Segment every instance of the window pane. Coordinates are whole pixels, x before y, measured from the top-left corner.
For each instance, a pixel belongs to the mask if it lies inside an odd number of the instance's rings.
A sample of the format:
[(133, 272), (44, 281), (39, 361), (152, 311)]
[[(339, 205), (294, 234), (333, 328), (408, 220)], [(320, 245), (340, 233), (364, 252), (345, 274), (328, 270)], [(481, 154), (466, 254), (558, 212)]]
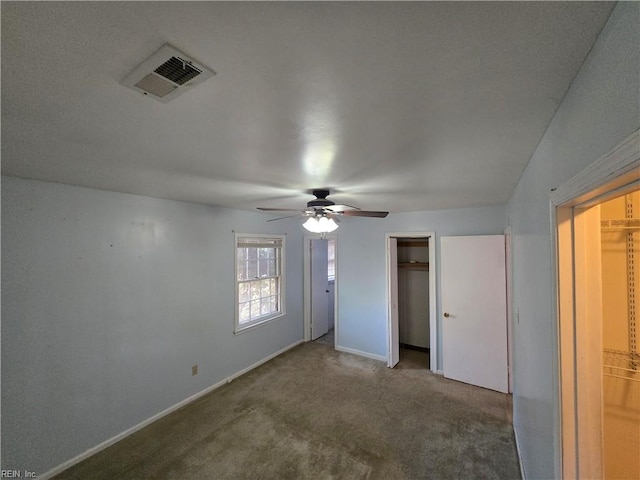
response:
[(331, 281), (335, 279), (335, 240), (331, 238), (328, 242), (328, 280)]
[(257, 277), (258, 277), (257, 262), (257, 260), (253, 259), (255, 260), (250, 260), (248, 261), (247, 270), (247, 279), (253, 279)]
[(269, 260), (267, 259), (261, 259), (260, 261), (259, 259), (259, 264), (258, 277), (261, 278), (268, 276), (268, 270)]
[(257, 318), (260, 316), (260, 301), (259, 299), (257, 300), (253, 300), (250, 302), (250, 306), (251, 316), (252, 319)]
[(269, 279), (267, 279), (260, 282), (261, 297), (266, 297), (271, 295), (271, 292)]
[(250, 300), (250, 287), (248, 283), (241, 283), (238, 285), (239, 291), (239, 302), (242, 303), (246, 302)]
[(242, 260), (238, 260), (237, 270), (238, 280), (246, 280), (246, 262)]
[(260, 282), (258, 281), (253, 281), (249, 283), (250, 287), (250, 296), (252, 300), (255, 300), (260, 298), (261, 297), (260, 286)]
[(249, 321), (250, 319), (250, 305), (247, 301), (247, 303), (241, 303), (239, 306), (239, 323), (245, 323)]
[(269, 298), (270, 297), (262, 299), (261, 304), (261, 315), (267, 315), (271, 313)]

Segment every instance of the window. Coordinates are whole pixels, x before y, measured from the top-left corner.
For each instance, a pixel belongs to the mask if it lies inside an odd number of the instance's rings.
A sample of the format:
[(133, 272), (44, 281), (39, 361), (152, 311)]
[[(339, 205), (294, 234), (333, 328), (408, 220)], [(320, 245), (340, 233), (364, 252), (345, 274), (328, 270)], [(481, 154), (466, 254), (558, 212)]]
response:
[(328, 242), (328, 282), (335, 282), (335, 239), (329, 239)]
[(246, 234), (236, 234), (236, 293), (237, 303), (235, 333), (237, 333), (250, 327), (267, 322), (284, 314), (283, 275), (283, 264), (284, 236), (275, 235), (265, 236)]

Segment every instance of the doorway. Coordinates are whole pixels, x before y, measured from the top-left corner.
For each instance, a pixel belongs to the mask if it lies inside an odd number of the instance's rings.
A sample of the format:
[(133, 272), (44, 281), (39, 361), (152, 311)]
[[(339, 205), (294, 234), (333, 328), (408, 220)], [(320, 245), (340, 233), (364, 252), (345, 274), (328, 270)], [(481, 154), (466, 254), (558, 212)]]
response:
[(435, 234), (431, 232), (400, 232), (387, 234), (387, 272), (388, 294), (388, 366), (392, 368), (397, 365), (401, 368), (422, 368), (436, 372), (437, 367), (436, 363), (437, 355), (435, 281)]
[(640, 357), (637, 346), (636, 315), (640, 224), (640, 146), (637, 132), (606, 156), (559, 188), (551, 197), (552, 224), (556, 225), (554, 241), (556, 254), (559, 374), (560, 430), (563, 478), (640, 478), (640, 460), (637, 454), (640, 448)]
[(337, 263), (336, 259), (337, 247), (337, 237), (328, 235), (323, 238), (314, 236), (305, 236), (304, 242), (304, 341), (315, 341), (329, 345), (334, 349), (337, 344), (337, 303), (336, 299), (337, 277)]

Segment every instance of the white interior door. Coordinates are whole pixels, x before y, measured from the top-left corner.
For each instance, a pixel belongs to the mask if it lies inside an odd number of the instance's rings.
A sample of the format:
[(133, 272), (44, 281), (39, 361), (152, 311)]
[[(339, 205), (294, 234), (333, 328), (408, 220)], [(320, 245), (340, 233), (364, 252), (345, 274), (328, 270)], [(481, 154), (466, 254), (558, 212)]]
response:
[(392, 368), (399, 362), (399, 324), (398, 301), (398, 284), (397, 261), (397, 238), (389, 237), (389, 244), (389, 309), (390, 326), (389, 333), (389, 351), (388, 366)]
[(321, 239), (313, 239), (311, 242), (311, 339), (314, 340), (328, 333), (329, 317), (329, 294), (328, 271), (328, 244), (327, 240)]
[(503, 235), (441, 237), (441, 259), (443, 370), (445, 377), (502, 392), (508, 393), (507, 331), (506, 326), (505, 244)]

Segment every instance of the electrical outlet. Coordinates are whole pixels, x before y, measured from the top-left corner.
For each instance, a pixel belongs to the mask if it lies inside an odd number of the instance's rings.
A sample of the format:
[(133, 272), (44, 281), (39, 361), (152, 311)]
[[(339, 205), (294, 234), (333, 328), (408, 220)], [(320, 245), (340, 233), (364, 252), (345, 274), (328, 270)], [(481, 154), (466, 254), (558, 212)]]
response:
[(514, 319), (517, 325), (518, 323), (519, 325), (519, 309), (516, 307), (514, 310)]
[(194, 376), (198, 374), (198, 366), (197, 364), (192, 366), (192, 376)]

